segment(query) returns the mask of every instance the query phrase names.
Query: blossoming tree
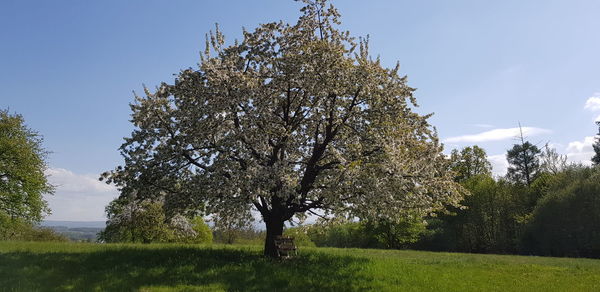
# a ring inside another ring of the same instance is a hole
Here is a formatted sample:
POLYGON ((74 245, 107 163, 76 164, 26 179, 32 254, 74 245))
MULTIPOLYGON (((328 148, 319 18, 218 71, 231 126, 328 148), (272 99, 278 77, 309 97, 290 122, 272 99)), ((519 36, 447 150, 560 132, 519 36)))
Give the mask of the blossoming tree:
POLYGON ((261 25, 252 32, 244 31, 242 40, 227 46, 219 29, 209 35, 198 69, 187 69, 180 72, 172 85, 163 83, 153 92, 148 90, 131 105, 132 121, 136 128, 120 149, 126 164, 102 175, 110 183, 116 183, 125 195, 133 192, 141 199, 161 198, 167 211, 173 214, 201 208, 205 214, 230 214, 228 218, 250 217, 252 208, 260 213, 266 225, 265 256, 276 256, 274 237, 281 235, 286 221, 312 212, 355 218, 382 218, 393 221, 407 216, 422 215, 441 209, 447 204, 457 205, 462 196, 462 189, 453 181, 435 131, 427 122, 428 115, 415 114, 416 101, 405 77, 398 75, 398 66, 391 69, 383 67, 379 60, 369 56, 367 39, 354 39, 349 32, 339 30, 339 13, 325 0, 306 1, 297 24, 274 22, 261 25))

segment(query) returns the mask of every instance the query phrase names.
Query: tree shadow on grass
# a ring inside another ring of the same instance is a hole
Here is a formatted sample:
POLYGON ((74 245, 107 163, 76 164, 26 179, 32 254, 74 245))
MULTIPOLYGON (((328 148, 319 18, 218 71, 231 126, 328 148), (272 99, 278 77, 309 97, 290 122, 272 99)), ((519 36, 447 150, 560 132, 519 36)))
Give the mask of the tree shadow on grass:
POLYGON ((368 259, 345 256, 337 256, 321 253, 308 253, 289 260, 280 261, 263 258, 260 252, 222 248, 200 248, 181 246, 164 248, 137 248, 129 247, 89 252, 62 252, 44 253, 16 252, 0 253, 0 291, 140 291, 168 290, 193 291, 222 290, 233 291, 358 291, 369 290, 372 279, 360 272, 362 266, 368 263, 368 259))

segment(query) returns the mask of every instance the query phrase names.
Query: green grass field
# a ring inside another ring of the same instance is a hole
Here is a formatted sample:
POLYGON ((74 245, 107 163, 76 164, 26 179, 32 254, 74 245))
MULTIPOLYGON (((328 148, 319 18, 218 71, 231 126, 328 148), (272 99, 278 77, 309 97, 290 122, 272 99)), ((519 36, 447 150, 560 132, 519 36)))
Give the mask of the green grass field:
POLYGON ((261 256, 260 247, 246 246, 232 246, 157 245, 49 243, 0 242, 0 291, 600 291, 600 260, 446 253, 411 251, 317 248, 301 249, 299 257, 282 261, 266 259, 261 256))

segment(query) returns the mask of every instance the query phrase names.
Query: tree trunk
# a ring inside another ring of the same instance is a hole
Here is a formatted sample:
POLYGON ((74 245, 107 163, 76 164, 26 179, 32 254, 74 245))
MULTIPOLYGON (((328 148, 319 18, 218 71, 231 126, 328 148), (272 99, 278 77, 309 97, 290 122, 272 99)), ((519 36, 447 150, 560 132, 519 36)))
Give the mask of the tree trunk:
POLYGON ((277 250, 275 244, 275 240, 277 236, 281 236, 283 233, 283 229, 285 220, 278 216, 269 216, 266 218, 262 218, 265 220, 266 228, 267 235, 266 236, 264 250, 264 255, 270 257, 278 257, 277 250))

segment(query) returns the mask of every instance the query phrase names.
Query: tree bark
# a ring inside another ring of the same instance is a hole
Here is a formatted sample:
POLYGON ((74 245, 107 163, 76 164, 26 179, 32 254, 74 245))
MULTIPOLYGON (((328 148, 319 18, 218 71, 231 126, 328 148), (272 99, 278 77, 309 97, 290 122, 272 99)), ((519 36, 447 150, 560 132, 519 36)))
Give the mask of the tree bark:
POLYGON ((284 222, 285 222, 284 218, 280 216, 274 216, 272 215, 265 218, 263 218, 265 222, 266 226, 266 230, 267 234, 265 240, 264 255, 268 257, 278 257, 277 250, 275 243, 276 236, 281 236, 283 233, 284 222))

